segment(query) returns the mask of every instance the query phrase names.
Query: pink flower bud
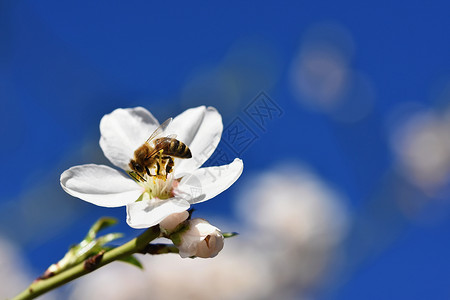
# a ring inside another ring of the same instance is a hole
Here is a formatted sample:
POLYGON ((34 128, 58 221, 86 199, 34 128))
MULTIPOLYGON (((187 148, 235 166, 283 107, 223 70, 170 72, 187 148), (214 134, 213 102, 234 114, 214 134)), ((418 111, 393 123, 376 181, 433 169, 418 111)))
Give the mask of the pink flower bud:
POLYGON ((186 211, 185 211, 178 213, 174 213, 165 218, 164 220, 159 223, 161 230, 166 232, 169 233, 173 232, 177 227, 179 225, 183 222, 189 217, 189 213, 186 211))
POLYGON ((175 244, 178 247, 180 256, 184 258, 194 256, 204 258, 211 258, 217 255, 222 249, 224 245, 224 238, 220 230, 213 226, 203 219, 193 219, 188 221, 187 229, 180 232, 178 243, 175 244))

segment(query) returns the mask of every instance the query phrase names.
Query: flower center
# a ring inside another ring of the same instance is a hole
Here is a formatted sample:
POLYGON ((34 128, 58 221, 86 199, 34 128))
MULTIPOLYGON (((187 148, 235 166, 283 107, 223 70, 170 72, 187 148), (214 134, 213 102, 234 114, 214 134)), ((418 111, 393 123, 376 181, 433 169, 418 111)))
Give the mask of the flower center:
POLYGON ((174 196, 173 190, 175 185, 177 181, 174 178, 173 173, 171 173, 166 176, 158 175, 154 175, 150 176, 146 175, 144 176, 145 181, 138 181, 137 183, 142 186, 145 190, 144 194, 147 194, 150 199, 154 198, 163 200, 168 199, 174 196))

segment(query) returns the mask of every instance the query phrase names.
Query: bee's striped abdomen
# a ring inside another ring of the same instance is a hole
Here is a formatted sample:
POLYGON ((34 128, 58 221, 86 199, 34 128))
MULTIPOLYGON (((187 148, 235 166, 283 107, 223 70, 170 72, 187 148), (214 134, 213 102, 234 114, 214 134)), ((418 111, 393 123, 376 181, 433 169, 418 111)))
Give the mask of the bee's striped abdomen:
POLYGON ((191 158, 192 156, 191 152, 187 145, 180 141, 176 139, 172 138, 164 138, 167 139, 163 142, 165 143, 164 152, 167 156, 168 155, 175 157, 184 158, 191 158))

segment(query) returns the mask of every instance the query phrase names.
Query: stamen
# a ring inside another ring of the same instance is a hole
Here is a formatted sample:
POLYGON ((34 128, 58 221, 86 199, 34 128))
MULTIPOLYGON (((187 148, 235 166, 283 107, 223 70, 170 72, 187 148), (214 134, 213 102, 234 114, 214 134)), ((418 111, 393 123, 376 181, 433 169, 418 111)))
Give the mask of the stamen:
POLYGON ((173 190, 175 186, 176 181, 173 177, 173 175, 168 176, 166 175, 150 175, 144 174, 145 181, 137 181, 144 189, 149 198, 156 198, 162 200, 167 199, 173 197, 173 190))
POLYGON ((155 163, 150 166, 144 166, 144 172, 140 173, 135 171, 128 171, 129 176, 131 177, 140 185, 145 189, 145 193, 150 199, 154 198, 163 200, 170 198, 174 196, 173 190, 178 182, 174 177, 173 173, 172 173, 174 165, 173 160, 170 156, 162 157, 162 150, 158 158, 155 163))

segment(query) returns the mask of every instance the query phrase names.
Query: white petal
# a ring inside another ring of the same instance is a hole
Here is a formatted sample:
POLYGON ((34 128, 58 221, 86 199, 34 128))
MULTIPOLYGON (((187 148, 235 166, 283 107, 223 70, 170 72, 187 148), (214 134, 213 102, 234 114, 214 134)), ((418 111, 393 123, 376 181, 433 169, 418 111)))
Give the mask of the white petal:
POLYGON ((145 142, 159 125, 158 121, 154 117, 151 113, 144 108, 140 107, 135 108, 117 109, 103 117, 100 123, 100 133, 101 131, 100 145, 105 155, 114 165, 128 171, 128 164, 133 155, 135 150, 145 142))
POLYGON ((127 222, 130 227, 137 228, 147 228, 157 224, 173 213, 178 213, 186 210, 191 206, 188 202, 182 199, 175 198, 171 198, 166 200, 152 199, 144 199, 140 201, 131 203, 127 205, 127 222))
POLYGON ((177 135, 177 139, 188 145, 192 154, 192 158, 186 159, 178 159, 176 163, 175 174, 177 178, 184 173, 190 173, 197 169, 209 158, 216 148, 220 140, 223 128, 222 119, 220 115, 215 108, 202 106, 196 108, 188 109, 176 117, 165 132, 169 135, 173 133, 177 135))
POLYGON ((243 170, 243 161, 237 158, 230 164, 216 167, 201 168, 190 174, 183 177, 179 184, 176 192, 178 197, 184 196, 187 201, 192 204, 202 202, 210 199, 214 197, 230 187, 239 177, 243 170))
POLYGON ((123 206, 129 203, 136 201, 143 192, 143 188, 131 179, 121 172, 107 166, 101 165, 90 164, 72 167, 61 174, 60 181, 62 187, 68 194, 99 206, 108 207, 116 207, 123 206))

